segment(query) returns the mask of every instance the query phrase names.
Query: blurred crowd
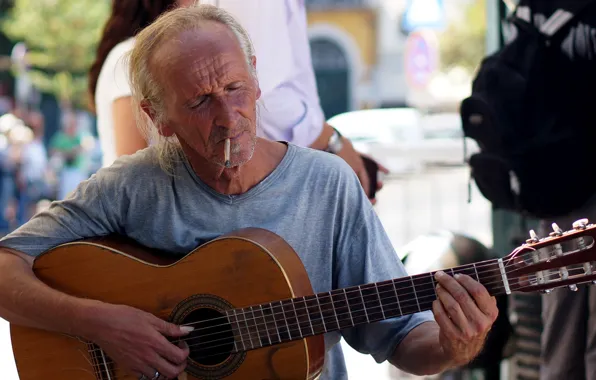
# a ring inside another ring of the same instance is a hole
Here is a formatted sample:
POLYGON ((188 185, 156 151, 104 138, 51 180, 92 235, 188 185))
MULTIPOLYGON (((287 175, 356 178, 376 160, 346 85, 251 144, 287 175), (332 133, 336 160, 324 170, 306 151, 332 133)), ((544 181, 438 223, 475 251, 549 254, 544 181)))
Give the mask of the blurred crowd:
POLYGON ((15 108, 0 117, 0 236, 12 231, 32 217, 37 212, 48 206, 52 200, 62 199, 81 182, 97 170, 99 166, 99 145, 96 138, 80 128, 81 124, 80 117, 74 112, 63 112, 60 129, 47 140, 45 135, 44 116, 40 111, 15 108))

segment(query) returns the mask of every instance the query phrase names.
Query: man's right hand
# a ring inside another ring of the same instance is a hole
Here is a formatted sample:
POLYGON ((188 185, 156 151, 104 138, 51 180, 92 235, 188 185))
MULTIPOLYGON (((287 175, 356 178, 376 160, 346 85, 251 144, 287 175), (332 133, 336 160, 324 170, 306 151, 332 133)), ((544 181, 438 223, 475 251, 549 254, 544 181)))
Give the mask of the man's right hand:
POLYGON ((174 325, 158 318, 151 314, 128 306, 105 304, 99 304, 98 309, 93 311, 92 321, 88 326, 89 332, 85 335, 104 350, 108 356, 122 368, 133 373, 139 377, 143 375, 150 379, 154 378, 157 371, 164 378, 175 378, 183 372, 186 367, 190 348, 182 339, 178 346, 168 341, 167 337, 177 338, 187 335, 193 328, 174 325))

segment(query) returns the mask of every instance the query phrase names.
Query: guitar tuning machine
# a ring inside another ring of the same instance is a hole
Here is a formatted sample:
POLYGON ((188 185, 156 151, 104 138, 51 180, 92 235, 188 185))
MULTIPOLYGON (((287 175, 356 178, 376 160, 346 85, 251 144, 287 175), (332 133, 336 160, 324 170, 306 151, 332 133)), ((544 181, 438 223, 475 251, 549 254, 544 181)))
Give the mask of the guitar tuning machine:
POLYGON ((578 291, 577 285, 573 284, 571 285, 569 285, 569 289, 574 292, 578 291))
POLYGON ((575 221, 572 225, 575 230, 582 230, 586 229, 589 222, 590 221, 586 218, 582 219, 575 221))
POLYGON ((529 232, 530 236, 530 239, 527 239, 526 242, 527 244, 536 243, 540 241, 540 240, 537 235, 535 231, 534 230, 530 230, 529 232))
POLYGON ((541 290, 541 293, 545 294, 549 294, 552 293, 553 289, 543 289, 545 290, 541 290))
POLYGON ((563 231, 556 223, 552 223, 552 226, 553 232, 552 232, 548 235, 552 237, 558 236, 562 236, 564 232, 563 231))

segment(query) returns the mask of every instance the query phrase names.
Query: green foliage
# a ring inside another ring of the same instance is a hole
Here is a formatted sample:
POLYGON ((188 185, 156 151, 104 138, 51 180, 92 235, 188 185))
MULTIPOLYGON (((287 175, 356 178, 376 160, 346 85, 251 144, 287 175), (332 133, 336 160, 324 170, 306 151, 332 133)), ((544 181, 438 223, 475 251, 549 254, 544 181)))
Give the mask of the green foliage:
POLYGON ((109 14, 111 3, 107 0, 15 0, 13 7, 0 27, 6 35, 14 41, 23 41, 29 50, 26 58, 31 68, 30 77, 35 87, 44 92, 52 94, 65 106, 82 106, 86 104, 87 72, 95 57, 95 51, 104 24, 109 14))
POLYGON ((467 70, 468 72, 473 73, 485 55, 486 49, 487 16, 486 15, 486 0, 472 0, 467 7, 463 20, 455 22, 451 22, 447 30, 439 36, 441 61, 442 69, 447 70, 457 67, 461 67, 467 70))

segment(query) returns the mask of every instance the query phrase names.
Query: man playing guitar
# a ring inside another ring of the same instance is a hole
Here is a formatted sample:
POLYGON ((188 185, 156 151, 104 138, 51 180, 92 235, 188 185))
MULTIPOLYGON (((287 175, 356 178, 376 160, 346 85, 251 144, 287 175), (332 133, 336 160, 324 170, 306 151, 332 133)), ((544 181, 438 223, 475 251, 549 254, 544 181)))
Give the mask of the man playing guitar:
MULTIPOLYGON (((142 378, 174 378, 184 371, 189 349, 184 343, 174 345, 165 338, 185 336, 190 330, 170 323, 135 308, 74 297, 54 290, 37 279, 31 268, 36 256, 57 245, 83 238, 113 234, 124 234, 144 245, 182 255, 205 242, 242 227, 264 227, 284 238, 298 254, 317 292, 407 275, 353 170, 342 159, 328 153, 257 138, 259 86, 255 74, 259 64, 244 30, 227 12, 209 5, 171 10, 139 34, 129 60, 133 95, 139 114, 140 126, 154 145, 130 156, 124 156, 80 185, 68 199, 56 203, 0 242, 0 316, 15 324, 83 337, 101 347, 114 361, 142 378)), ((339 341, 341 337, 360 352, 371 354, 379 362, 387 361, 413 374, 431 374, 468 363, 480 352, 487 334, 498 314, 495 301, 481 284, 464 275, 453 277, 440 272, 436 276, 438 298, 432 310, 326 334, 326 359, 322 379, 348 379, 339 341)))

